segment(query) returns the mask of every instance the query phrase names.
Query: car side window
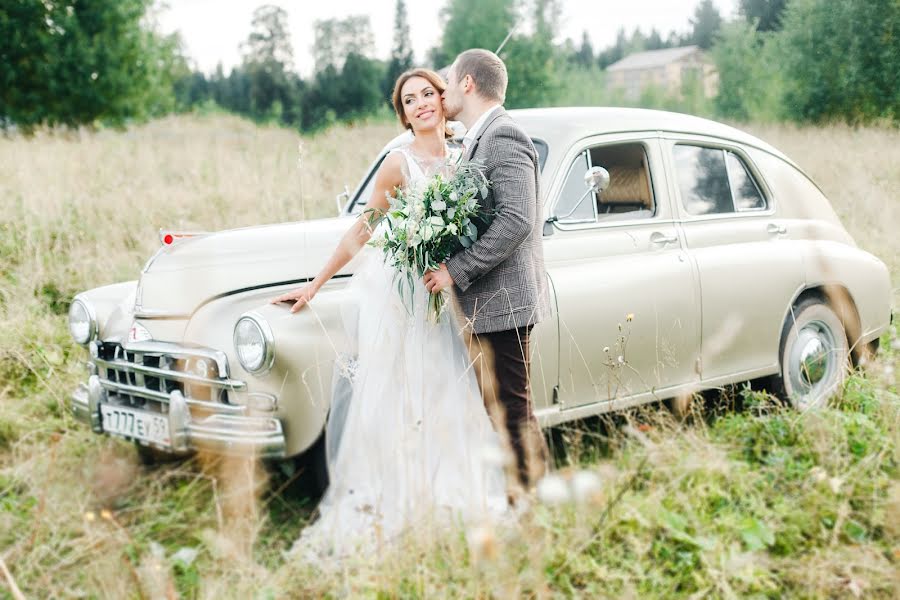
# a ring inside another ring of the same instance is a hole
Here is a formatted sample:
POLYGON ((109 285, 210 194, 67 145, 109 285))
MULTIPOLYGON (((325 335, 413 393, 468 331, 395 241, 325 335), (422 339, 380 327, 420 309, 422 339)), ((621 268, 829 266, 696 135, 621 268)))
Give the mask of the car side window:
POLYGON ((726 163, 728 170, 735 207, 737 211, 766 209, 765 199, 748 169, 741 159, 731 152, 726 152, 726 163))
POLYGON ((655 213, 655 204, 646 149, 642 143, 617 144, 594 146, 583 151, 576 157, 569 169, 554 212, 561 223, 572 222, 601 222, 638 219, 653 217, 655 213), (608 171, 610 179, 608 187, 600 193, 586 193, 585 175, 590 168, 598 165, 608 171))
POLYGON ((747 166, 739 156, 729 150, 682 144, 674 146, 673 152, 676 174, 683 206, 690 215, 699 216, 710 214, 721 214, 766 209, 766 200, 747 166))
POLYGON ((589 191, 585 183, 585 176, 590 167, 588 151, 582 151, 571 165, 557 205, 556 213, 562 222, 593 222, 596 217, 596 203, 593 193, 589 191))
POLYGON ((365 183, 359 193, 354 200, 350 208, 350 213, 355 215, 361 213, 365 207, 373 192, 376 178, 376 174, 387 154, 379 158, 374 166, 366 176, 365 183))

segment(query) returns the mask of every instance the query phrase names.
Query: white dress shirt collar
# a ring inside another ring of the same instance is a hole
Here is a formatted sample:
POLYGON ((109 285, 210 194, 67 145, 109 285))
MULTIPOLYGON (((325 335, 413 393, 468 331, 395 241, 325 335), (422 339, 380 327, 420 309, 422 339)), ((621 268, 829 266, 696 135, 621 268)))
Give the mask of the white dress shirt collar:
POLYGON ((471 148, 473 143, 477 138, 480 131, 484 126, 489 117, 496 109, 502 106, 499 104, 493 104, 486 109, 475 123, 467 130, 462 143, 467 150, 471 148))

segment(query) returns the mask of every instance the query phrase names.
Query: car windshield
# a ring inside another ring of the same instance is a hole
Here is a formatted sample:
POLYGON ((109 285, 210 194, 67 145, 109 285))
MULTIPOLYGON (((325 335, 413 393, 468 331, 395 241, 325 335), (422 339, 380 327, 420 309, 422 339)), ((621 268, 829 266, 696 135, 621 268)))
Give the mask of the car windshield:
MULTIPOLYGON (((361 185, 357 187, 357 192, 353 198, 349 206, 349 214, 359 214, 364 208, 369 199, 372 195, 375 181, 375 175, 391 147, 390 145, 379 157, 367 174, 365 176, 361 185)), ((542 172, 546 162, 549 150, 547 143, 541 139, 533 138, 532 141, 534 144, 538 154, 539 167, 542 172)))

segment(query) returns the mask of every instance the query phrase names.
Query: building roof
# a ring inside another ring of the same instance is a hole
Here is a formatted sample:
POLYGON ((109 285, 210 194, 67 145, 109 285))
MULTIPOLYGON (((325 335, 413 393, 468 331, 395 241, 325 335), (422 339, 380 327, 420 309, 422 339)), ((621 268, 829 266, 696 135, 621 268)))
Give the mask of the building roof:
POLYGON ((694 45, 633 53, 607 67, 611 71, 641 69, 645 69, 661 67, 678 60, 699 50, 698 46, 694 45))

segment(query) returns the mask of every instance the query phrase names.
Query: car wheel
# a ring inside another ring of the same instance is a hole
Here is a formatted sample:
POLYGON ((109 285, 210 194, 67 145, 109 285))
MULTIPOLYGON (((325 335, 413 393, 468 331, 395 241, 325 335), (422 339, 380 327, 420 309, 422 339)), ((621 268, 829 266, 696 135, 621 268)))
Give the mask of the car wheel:
POLYGON ((837 391, 846 376, 849 362, 849 347, 845 330, 841 321, 832 309, 819 299, 812 298, 802 302, 792 310, 784 326, 780 351, 780 372, 775 381, 775 391, 797 409, 802 410, 823 405, 826 400, 837 391))

